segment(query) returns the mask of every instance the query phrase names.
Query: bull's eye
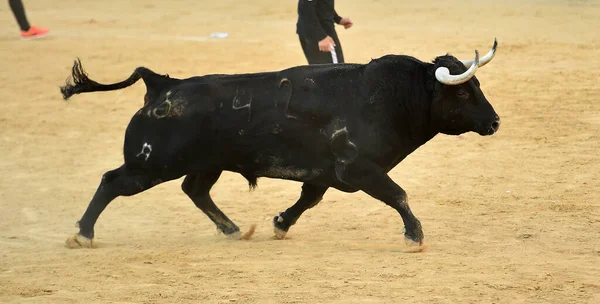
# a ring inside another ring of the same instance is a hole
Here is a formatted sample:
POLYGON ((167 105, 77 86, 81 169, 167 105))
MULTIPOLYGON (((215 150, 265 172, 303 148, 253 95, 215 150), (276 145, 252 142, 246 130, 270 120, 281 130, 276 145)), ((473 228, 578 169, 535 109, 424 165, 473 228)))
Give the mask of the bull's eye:
POLYGON ((462 88, 457 91, 457 97, 461 98, 459 99, 467 100, 469 97, 469 93, 463 89, 462 88))

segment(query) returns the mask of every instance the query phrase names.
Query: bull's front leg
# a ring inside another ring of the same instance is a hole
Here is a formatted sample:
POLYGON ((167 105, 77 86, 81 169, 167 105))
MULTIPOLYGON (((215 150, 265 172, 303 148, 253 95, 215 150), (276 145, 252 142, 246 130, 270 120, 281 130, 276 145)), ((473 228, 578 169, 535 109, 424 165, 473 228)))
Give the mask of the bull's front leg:
POLYGON ((389 177, 383 169, 368 160, 358 158, 348 163, 338 162, 336 165, 336 176, 343 182, 353 187, 360 189, 374 198, 384 202, 384 203, 393 208, 399 213, 403 221, 405 228, 405 238, 409 245, 422 245, 424 237, 420 221, 414 216, 408 204, 406 192, 389 177))
POLYGON ((151 174, 129 171, 124 165, 119 168, 105 173, 93 197, 81 219, 76 224, 80 231, 74 236, 67 239, 65 245, 69 248, 78 248, 82 247, 89 248, 93 248, 94 228, 97 219, 110 202, 119 196, 130 196, 144 191, 164 181, 151 174))

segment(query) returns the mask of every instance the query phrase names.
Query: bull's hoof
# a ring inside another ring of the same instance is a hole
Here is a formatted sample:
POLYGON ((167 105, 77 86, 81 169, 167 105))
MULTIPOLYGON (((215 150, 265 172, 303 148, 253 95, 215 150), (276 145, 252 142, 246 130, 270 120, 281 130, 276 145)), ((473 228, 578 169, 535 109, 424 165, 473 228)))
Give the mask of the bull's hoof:
POLYGON ((287 235, 287 231, 282 230, 276 227, 274 227, 275 238, 281 240, 285 239, 286 235, 287 235))
POLYGON ((241 235, 240 231, 238 227, 234 225, 217 225, 216 230, 218 235, 219 234, 223 234, 229 238, 232 239, 238 239, 241 235))
POLYGON ((77 233, 73 236, 68 238, 65 242, 65 247, 70 248, 68 249, 87 248, 95 248, 93 241, 93 239, 89 239, 77 233))
POLYGON ((427 245, 423 243, 423 240, 419 241, 415 241, 409 238, 405 237, 405 243, 408 247, 409 248, 405 250, 405 252, 412 253, 422 252, 426 250, 428 247, 427 245))
POLYGON ((417 247, 422 245, 423 243, 423 241, 416 241, 406 236, 405 235, 405 240, 404 238, 405 244, 409 247, 417 247))
POLYGON ((427 249, 427 245, 424 245, 423 240, 423 234, 421 230, 420 229, 417 233, 413 234, 406 234, 405 232, 405 243, 408 247, 408 249, 404 251, 412 253, 421 252, 425 251, 427 249))
POLYGON ((424 235, 422 229, 420 222, 417 220, 415 225, 411 225, 410 228, 404 227, 404 234, 405 240, 407 243, 417 243, 419 246, 423 244, 424 235))
POLYGON ((283 216, 284 216, 285 212, 280 212, 280 214, 274 217, 273 220, 275 238, 280 240, 285 239, 289 226, 286 222, 283 216))
POLYGON ((237 240, 240 239, 241 235, 241 233, 240 231, 237 231, 227 234, 224 235, 229 239, 233 240, 237 240))

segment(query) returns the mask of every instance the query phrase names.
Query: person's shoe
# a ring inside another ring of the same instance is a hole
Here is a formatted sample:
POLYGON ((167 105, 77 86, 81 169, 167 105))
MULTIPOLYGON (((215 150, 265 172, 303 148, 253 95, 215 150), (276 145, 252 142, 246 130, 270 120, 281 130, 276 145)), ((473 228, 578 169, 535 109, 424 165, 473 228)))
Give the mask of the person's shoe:
POLYGON ((47 35, 49 31, 48 29, 44 28, 40 28, 32 25, 28 31, 21 31, 21 39, 23 40, 27 40, 32 39, 41 38, 47 35))

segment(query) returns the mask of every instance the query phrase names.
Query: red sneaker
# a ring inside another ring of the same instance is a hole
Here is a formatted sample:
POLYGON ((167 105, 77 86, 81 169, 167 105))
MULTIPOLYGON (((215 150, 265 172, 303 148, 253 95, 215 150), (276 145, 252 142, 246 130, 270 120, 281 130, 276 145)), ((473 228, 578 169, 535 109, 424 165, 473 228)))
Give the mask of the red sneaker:
POLYGON ((44 28, 40 28, 32 25, 28 31, 21 31, 21 38, 22 40, 26 40, 40 38, 46 36, 49 31, 48 29, 44 28))

